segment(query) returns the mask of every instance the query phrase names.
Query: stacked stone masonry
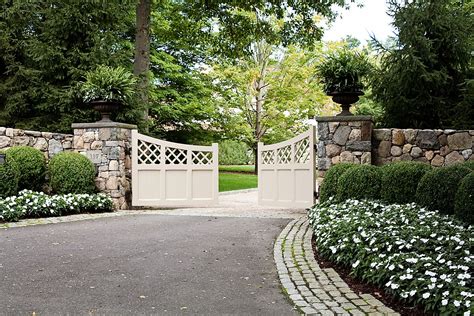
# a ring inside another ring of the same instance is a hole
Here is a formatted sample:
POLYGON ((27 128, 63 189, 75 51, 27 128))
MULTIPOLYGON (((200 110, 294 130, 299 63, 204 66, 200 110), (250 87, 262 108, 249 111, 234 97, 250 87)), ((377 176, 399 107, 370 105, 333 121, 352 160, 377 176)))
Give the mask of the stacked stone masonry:
POLYGON ((96 182, 96 186, 98 190, 107 194, 113 199, 115 209, 127 209, 130 207, 131 195, 131 128, 136 126, 127 126, 121 123, 105 125, 98 123, 92 123, 90 124, 73 124, 74 132, 74 136, 73 145, 75 150, 86 155, 96 166, 97 170, 96 182))
POLYGON ((59 152, 72 150, 73 142, 73 135, 67 134, 32 131, 10 128, 0 127, 0 151, 15 146, 28 146, 33 147, 43 152, 46 158, 49 159, 59 152))
POLYGON ((372 121, 370 117, 364 116, 351 116, 349 117, 321 117, 317 118, 317 167, 321 177, 332 165, 342 162, 362 164, 371 164, 372 160, 371 155, 372 146, 371 142, 372 128, 372 121))
POLYGON ((10 128, 0 127, 0 151, 15 146, 28 146, 36 148, 43 152, 47 160, 62 151, 75 151, 84 154, 95 164, 97 172, 96 180, 96 186, 99 191, 108 194, 113 200, 116 209, 130 209, 131 193, 131 130, 137 126, 125 124, 111 122, 107 123, 97 123, 73 124, 74 135, 44 132, 30 131, 10 128))
POLYGON ((436 167, 450 165, 474 159, 474 130, 451 130, 401 129, 373 129, 372 121, 370 116, 338 116, 334 117, 317 117, 317 166, 320 177, 324 177, 325 172, 333 165, 342 162, 361 164, 370 164, 381 165, 397 161, 420 161, 436 167))
POLYGON ((445 166, 474 159, 473 151, 474 147, 474 130, 467 131, 447 130, 427 130, 405 129, 375 129, 372 137, 373 155, 375 164, 380 165, 396 161, 419 161, 430 164, 435 167, 445 166))

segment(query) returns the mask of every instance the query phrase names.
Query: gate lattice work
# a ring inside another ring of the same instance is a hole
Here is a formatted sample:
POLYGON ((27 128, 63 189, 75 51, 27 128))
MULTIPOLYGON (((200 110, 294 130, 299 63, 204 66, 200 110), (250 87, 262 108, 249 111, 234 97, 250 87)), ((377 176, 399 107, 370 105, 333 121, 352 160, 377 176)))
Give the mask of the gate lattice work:
POLYGON ((297 208, 313 206, 315 200, 314 195, 316 182, 315 179, 315 171, 316 167, 315 160, 315 127, 311 126, 309 130, 293 138, 283 142, 270 145, 258 144, 258 200, 260 205, 293 207, 297 208))
POLYGON ((132 133, 132 206, 153 206, 157 207, 178 206, 199 206, 212 205, 218 203, 218 145, 206 146, 186 145, 161 140, 140 134, 135 129, 132 133))

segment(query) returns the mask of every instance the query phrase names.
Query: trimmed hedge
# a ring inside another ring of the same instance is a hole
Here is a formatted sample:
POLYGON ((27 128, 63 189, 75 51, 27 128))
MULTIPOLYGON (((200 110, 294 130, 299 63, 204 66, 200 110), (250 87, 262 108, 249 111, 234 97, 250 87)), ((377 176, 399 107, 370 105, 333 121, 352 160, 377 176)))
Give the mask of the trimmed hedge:
POLYGON ((465 176, 461 181, 455 196, 455 205, 454 212, 455 216, 466 223, 470 225, 474 224, 474 172, 472 172, 465 176))
POLYGON ((328 201, 330 197, 337 197, 337 190, 339 178, 348 170, 356 166, 355 164, 347 163, 340 163, 332 166, 326 173, 324 179, 320 188, 320 192, 319 201, 322 202, 328 201))
POLYGON ((416 199, 419 204, 431 210, 437 210, 444 214, 454 214, 454 203, 455 195, 461 180, 468 174, 472 172, 472 170, 460 164, 450 166, 438 168, 426 173, 419 182, 416 195, 416 199))
POLYGON ((89 194, 95 192, 95 166, 88 158, 81 154, 73 152, 64 152, 58 154, 51 159, 49 164, 50 184, 53 191, 58 194, 78 193, 79 194, 89 194))
POLYGON ((471 161, 467 161, 463 163, 463 166, 467 167, 474 171, 474 160, 469 160, 471 161))
POLYGON ((0 198, 3 198, 14 195, 18 192, 18 185, 20 174, 19 170, 18 165, 14 159, 12 159, 10 152, 0 152, 5 154, 5 162, 2 164, 0 164, 0 198))
POLYGON ((431 168, 429 165, 419 162, 403 161, 401 162, 397 162, 385 165, 381 168, 382 173, 381 178, 381 198, 387 202, 392 203, 397 203, 401 204, 415 202, 417 186, 420 180, 431 168))
POLYGON ((46 168, 47 170, 45 157, 41 151, 35 148, 24 146, 16 146, 7 150, 8 154, 16 161, 20 172, 18 187, 18 190, 26 189, 39 191, 45 182, 46 168))
POLYGON ((357 165, 343 173, 338 182, 337 189, 337 200, 342 201, 348 199, 380 199, 381 179, 381 172, 378 167, 370 165, 357 165))

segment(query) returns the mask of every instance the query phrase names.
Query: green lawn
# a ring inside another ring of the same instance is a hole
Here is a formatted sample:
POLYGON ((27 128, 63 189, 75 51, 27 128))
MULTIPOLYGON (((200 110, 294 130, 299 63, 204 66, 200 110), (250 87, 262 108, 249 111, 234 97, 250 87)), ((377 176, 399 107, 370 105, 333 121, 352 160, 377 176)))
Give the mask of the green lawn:
POLYGON ((219 191, 222 192, 226 191, 239 190, 253 188, 257 188, 257 176, 253 174, 237 173, 227 173, 219 172, 219 191))
POLYGON ((220 165, 219 167, 219 171, 222 172, 231 172, 250 173, 254 173, 255 167, 254 169, 254 165, 220 165))

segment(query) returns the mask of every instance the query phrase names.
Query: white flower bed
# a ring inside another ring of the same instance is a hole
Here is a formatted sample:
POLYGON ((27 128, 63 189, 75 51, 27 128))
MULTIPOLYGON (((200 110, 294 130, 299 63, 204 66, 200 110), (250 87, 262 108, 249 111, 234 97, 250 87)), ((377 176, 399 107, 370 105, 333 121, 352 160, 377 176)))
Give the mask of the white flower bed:
POLYGON ((28 190, 23 190, 16 196, 8 197, 4 199, 0 199, 0 220, 7 221, 16 221, 21 218, 58 216, 88 212, 112 211, 113 207, 112 200, 104 194, 70 194, 49 196, 41 192, 35 192, 28 190))
POLYGON ((473 239, 473 226, 464 227, 453 218, 429 211, 414 204, 398 205, 388 205, 375 201, 366 201, 348 200, 339 204, 322 203, 309 210, 309 218, 314 231, 318 251, 330 260, 352 267, 352 273, 368 282, 384 287, 388 292, 410 302, 421 303, 427 310, 444 315, 469 315, 473 310, 471 303, 473 283, 472 278, 474 257, 471 253, 473 239))

